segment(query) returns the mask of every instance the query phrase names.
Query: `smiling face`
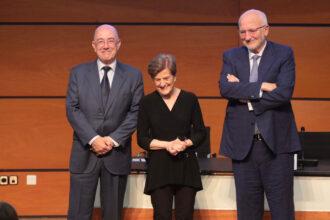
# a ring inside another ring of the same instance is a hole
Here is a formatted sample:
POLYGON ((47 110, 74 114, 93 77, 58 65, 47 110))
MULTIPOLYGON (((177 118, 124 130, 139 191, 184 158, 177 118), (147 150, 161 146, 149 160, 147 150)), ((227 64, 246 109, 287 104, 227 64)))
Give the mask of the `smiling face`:
POLYGON ((121 44, 121 42, 118 36, 117 30, 112 26, 108 25, 101 25, 95 30, 94 39, 92 42, 92 46, 99 59, 105 64, 109 64, 113 62, 116 58, 116 56, 121 44))
POLYGON ((262 14, 258 13, 260 12, 255 10, 252 10, 248 11, 242 15, 239 21, 239 34, 243 44, 251 51, 255 53, 261 52, 260 51, 265 44, 267 35, 268 35, 269 31, 269 27, 267 23, 266 17, 262 17, 262 14))
POLYGON ((174 86, 176 78, 170 71, 170 70, 166 68, 158 73, 153 79, 156 89, 160 95, 164 97, 170 97, 174 90, 174 86))

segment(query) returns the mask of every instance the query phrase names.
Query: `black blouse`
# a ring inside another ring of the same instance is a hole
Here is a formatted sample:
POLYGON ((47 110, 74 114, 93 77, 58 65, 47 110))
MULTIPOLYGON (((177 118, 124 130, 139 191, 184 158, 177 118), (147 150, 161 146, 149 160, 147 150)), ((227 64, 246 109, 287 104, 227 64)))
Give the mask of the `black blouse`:
POLYGON ((201 190, 202 186, 199 167, 195 152, 195 148, 205 137, 205 128, 200 107, 196 96, 192 93, 181 90, 171 112, 164 101, 157 91, 143 97, 140 103, 137 130, 137 137, 139 146, 148 151, 149 161, 147 171, 147 176, 145 188, 145 193, 150 194, 152 190, 156 189, 163 186, 173 184, 193 187, 197 190, 201 190), (175 156, 171 155, 165 149, 159 150, 150 150, 150 142, 154 139, 165 141, 171 141, 179 137, 183 137, 191 139, 194 145, 188 148, 184 151, 175 156))

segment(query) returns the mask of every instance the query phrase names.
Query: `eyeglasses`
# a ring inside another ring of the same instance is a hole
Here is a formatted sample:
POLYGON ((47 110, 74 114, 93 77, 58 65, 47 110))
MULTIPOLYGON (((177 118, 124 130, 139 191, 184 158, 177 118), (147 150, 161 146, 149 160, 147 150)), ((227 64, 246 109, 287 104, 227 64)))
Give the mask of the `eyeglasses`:
POLYGON ((102 47, 106 44, 104 43, 106 43, 111 46, 115 45, 117 43, 116 39, 112 38, 108 38, 110 39, 98 39, 93 42, 95 42, 97 46, 102 47))
POLYGON ((246 33, 253 34, 255 34, 259 29, 268 27, 268 25, 264 25, 253 29, 243 30, 239 30, 239 34, 242 36, 246 35, 246 33))

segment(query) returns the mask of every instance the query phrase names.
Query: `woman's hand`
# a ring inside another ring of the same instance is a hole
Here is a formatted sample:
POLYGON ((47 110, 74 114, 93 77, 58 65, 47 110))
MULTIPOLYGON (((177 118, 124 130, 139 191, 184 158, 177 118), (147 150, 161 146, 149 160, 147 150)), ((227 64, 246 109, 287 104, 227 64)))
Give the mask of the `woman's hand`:
POLYGON ((167 149, 167 151, 171 154, 175 156, 176 155, 180 152, 184 151, 187 147, 187 143, 185 141, 181 141, 181 140, 177 138, 177 139, 174 140, 169 142, 169 143, 166 149, 167 149))

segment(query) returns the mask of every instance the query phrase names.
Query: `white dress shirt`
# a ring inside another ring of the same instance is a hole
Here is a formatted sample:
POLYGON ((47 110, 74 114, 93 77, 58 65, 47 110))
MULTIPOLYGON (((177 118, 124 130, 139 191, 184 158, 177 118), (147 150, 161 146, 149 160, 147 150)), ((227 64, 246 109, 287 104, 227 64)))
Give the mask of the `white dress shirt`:
MULTIPOLYGON (((116 60, 114 61, 109 65, 107 65, 103 63, 98 59, 97 62, 98 72, 99 74, 100 84, 104 76, 104 70, 102 68, 105 66, 109 66, 111 68, 108 72, 107 74, 109 82, 110 88, 111 88, 114 76, 117 63, 116 60)), ((90 145, 92 145, 93 141, 97 138, 101 136, 97 135, 96 136, 92 138, 89 142, 90 145)), ((118 142, 117 142, 109 136, 112 141, 113 141, 114 145, 114 147, 118 147, 119 146, 118 142)))
MULTIPOLYGON (((259 66, 261 58, 262 58, 262 55, 264 51, 267 44, 267 43, 266 41, 264 45, 261 49, 257 54, 252 52, 252 51, 249 50, 248 52, 249 58, 250 67, 250 71, 251 73, 253 62, 253 58, 251 58, 255 55, 257 55, 261 57, 258 59, 257 60, 258 66, 259 66)), ((248 99, 247 104, 249 111, 253 111, 253 107, 250 101, 248 99)), ((263 93, 261 89, 260 88, 259 97, 261 98, 263 93)))

